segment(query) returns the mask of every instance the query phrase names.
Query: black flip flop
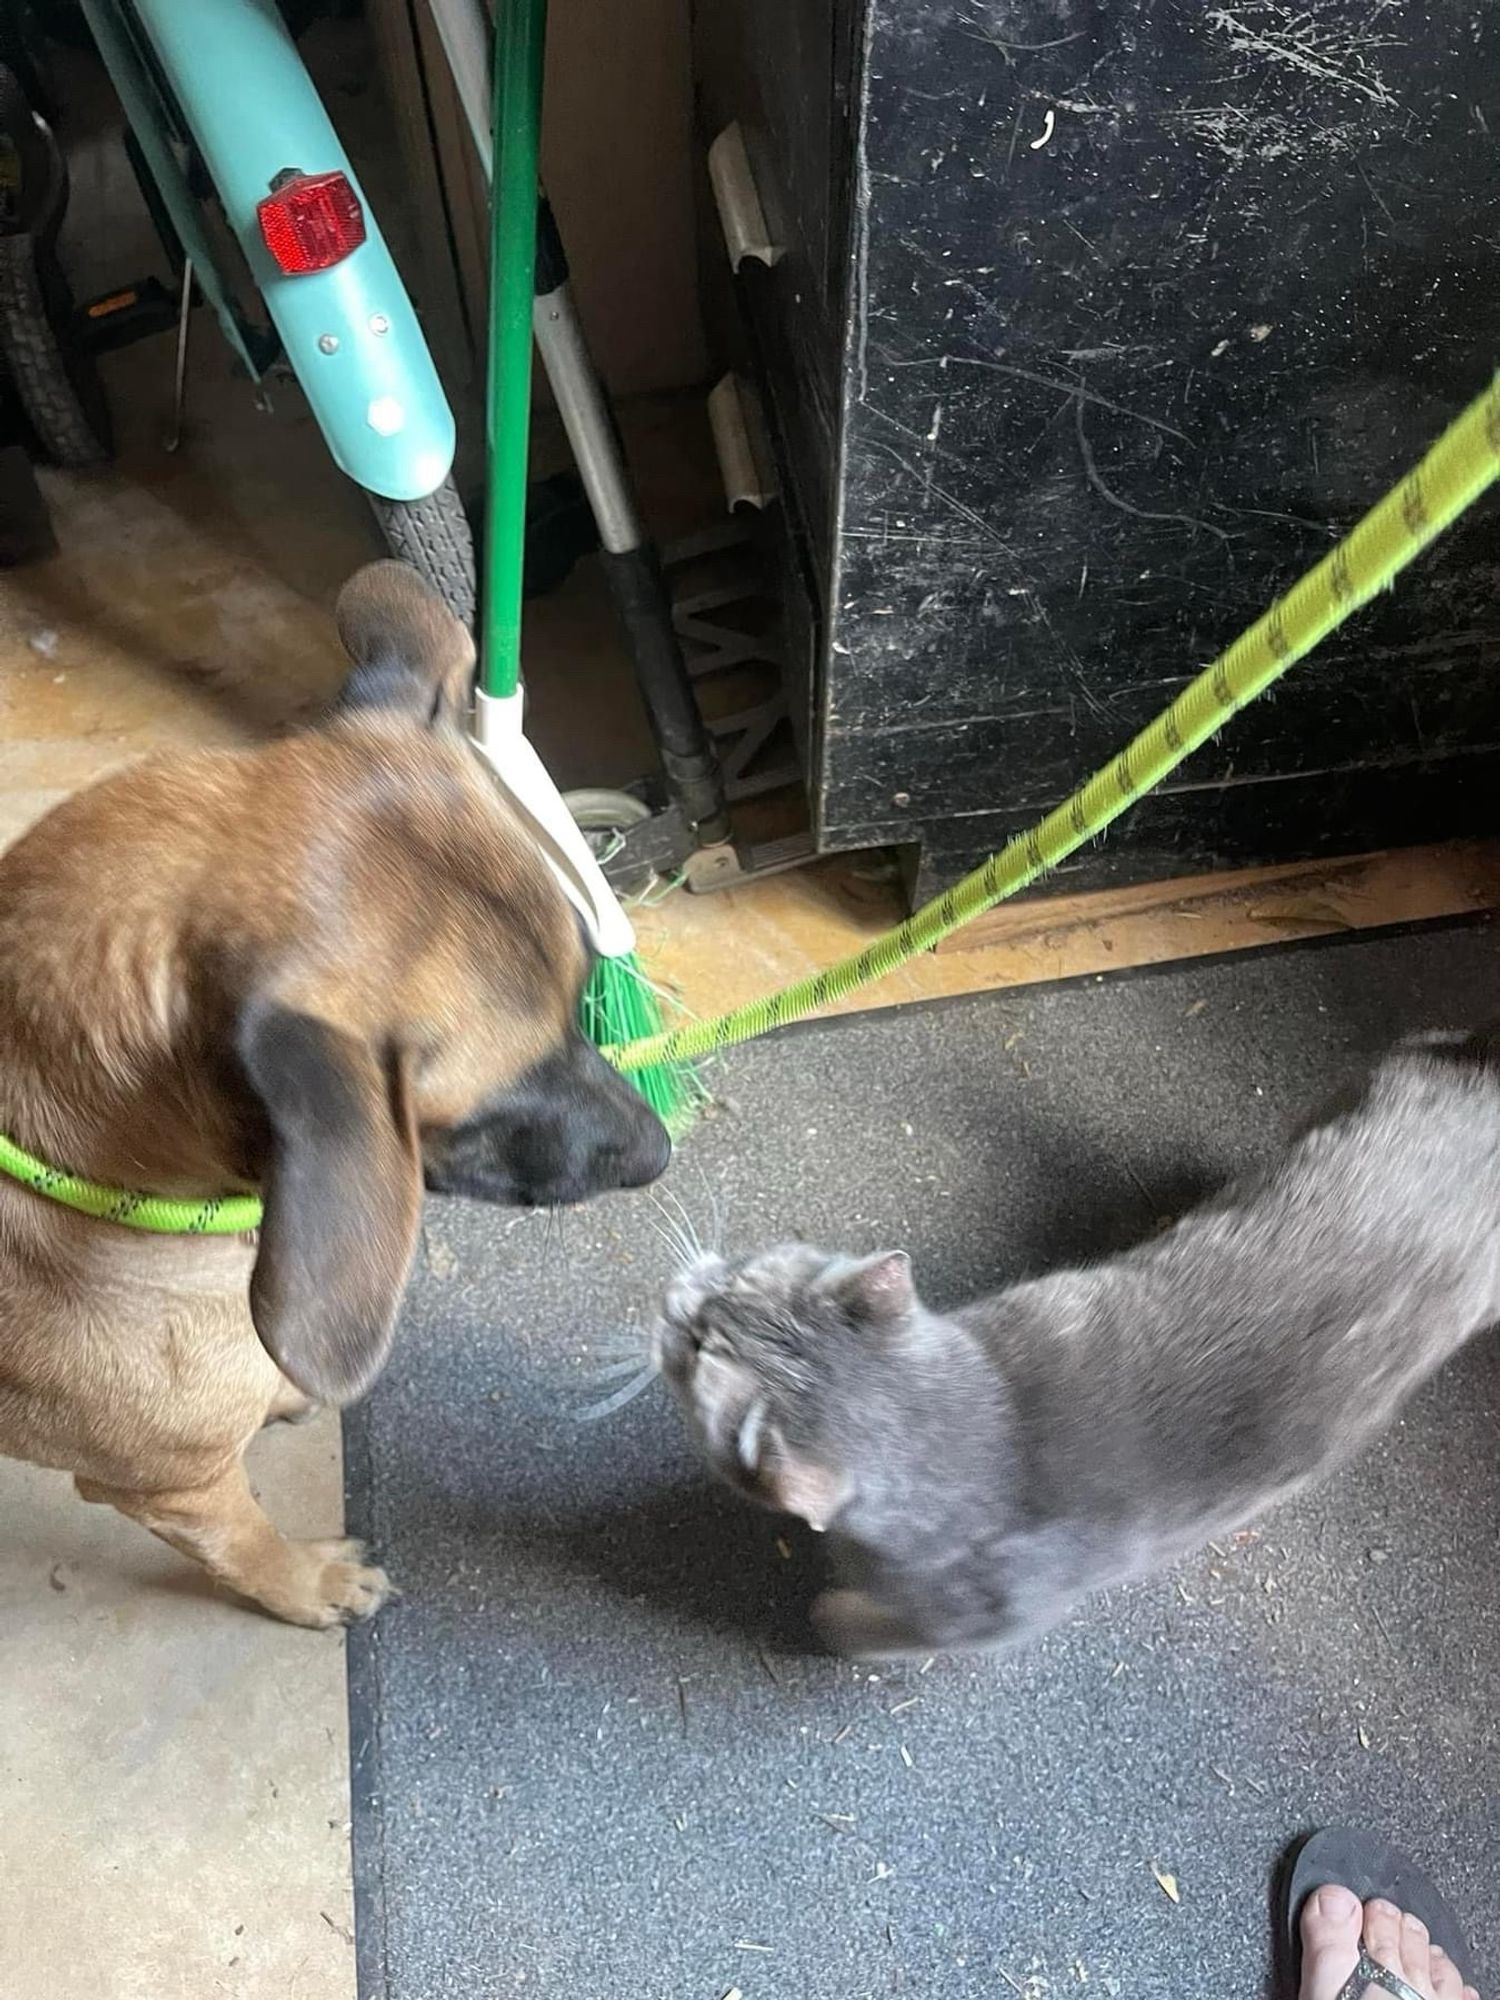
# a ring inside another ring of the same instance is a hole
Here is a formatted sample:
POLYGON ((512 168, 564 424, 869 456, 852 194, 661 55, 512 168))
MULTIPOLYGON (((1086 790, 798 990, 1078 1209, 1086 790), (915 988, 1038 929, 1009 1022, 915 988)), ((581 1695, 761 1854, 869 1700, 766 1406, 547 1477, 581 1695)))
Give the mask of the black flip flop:
MULTIPOLYGON (((1458 1969, 1466 1985, 1473 1983, 1469 1949, 1451 1907, 1429 1878, 1407 1858, 1379 1837, 1355 1829, 1329 1828, 1310 1836, 1295 1853, 1287 1882, 1285 1907, 1286 1937, 1295 1990, 1301 1967, 1300 1915, 1308 1896, 1322 1886, 1343 1885, 1362 1902, 1378 1897, 1419 1918, 1426 1925, 1432 1942, 1443 1950, 1458 1969)), ((1338 2000, 1358 2000, 1369 1985, 1403 2000, 1423 2000, 1406 1979, 1373 1961, 1361 1942, 1359 1963, 1338 1995, 1338 2000)))

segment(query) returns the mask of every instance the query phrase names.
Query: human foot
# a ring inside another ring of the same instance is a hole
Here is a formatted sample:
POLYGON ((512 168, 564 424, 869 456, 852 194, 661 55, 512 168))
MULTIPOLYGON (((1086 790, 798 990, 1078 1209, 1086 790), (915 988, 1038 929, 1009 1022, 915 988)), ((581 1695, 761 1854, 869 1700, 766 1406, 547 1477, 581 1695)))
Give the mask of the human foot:
POLYGON ((1425 1925, 1381 1898, 1362 1905, 1348 1888, 1326 1884, 1309 1895, 1301 1913, 1302 1971, 1299 2000, 1346 2000, 1382 2000, 1390 1992, 1402 2000, 1479 2000, 1475 1988, 1465 1985, 1453 1961, 1430 1941, 1425 1925), (1361 1942, 1369 1960, 1392 1976, 1392 1984, 1372 1980, 1361 1987, 1351 1985, 1361 1959, 1361 1942))

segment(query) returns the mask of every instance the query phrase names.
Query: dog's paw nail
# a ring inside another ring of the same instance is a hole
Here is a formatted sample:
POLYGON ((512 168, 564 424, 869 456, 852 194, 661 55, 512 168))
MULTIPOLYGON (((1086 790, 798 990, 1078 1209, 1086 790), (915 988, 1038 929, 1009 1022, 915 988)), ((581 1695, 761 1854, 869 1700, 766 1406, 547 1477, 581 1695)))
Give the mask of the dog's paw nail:
POLYGON ((370 1618, 395 1591, 383 1569, 364 1562, 364 1545, 354 1539, 300 1544, 297 1551, 301 1572, 293 1597, 279 1602, 269 1599, 270 1607, 291 1622, 324 1629, 370 1618))
POLYGON ((322 1588, 334 1616, 344 1622, 358 1621, 372 1616, 392 1593, 392 1587, 384 1571, 377 1567, 340 1562, 330 1565, 324 1573, 322 1588))

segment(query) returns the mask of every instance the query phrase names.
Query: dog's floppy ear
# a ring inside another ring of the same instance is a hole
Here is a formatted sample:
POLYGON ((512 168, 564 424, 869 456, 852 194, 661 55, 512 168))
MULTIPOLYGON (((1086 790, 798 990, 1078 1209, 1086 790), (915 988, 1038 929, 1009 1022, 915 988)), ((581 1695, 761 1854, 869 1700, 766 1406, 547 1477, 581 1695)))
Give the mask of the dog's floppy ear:
POLYGON ((370 1386, 387 1356, 419 1235, 422 1174, 415 1123, 399 1058, 385 1059, 367 1042, 278 1003, 254 1002, 242 1017, 238 1038, 241 1063, 269 1123, 271 1142, 263 1189, 264 1215, 250 1290, 251 1315, 261 1341, 288 1379, 318 1402, 344 1405, 370 1386))
POLYGON ((406 717, 424 727, 458 724, 467 709, 476 653, 468 630, 413 568, 395 561, 378 561, 357 570, 340 591, 335 613, 340 639, 354 664, 335 707, 338 714, 379 711, 406 717))

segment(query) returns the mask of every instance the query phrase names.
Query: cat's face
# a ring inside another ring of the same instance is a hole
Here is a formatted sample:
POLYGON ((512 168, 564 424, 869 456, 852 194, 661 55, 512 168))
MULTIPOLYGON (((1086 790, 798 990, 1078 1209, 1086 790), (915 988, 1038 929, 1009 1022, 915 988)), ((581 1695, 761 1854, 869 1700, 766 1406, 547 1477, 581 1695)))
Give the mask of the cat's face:
POLYGON ((655 1338, 655 1358, 710 1466, 738 1491, 763 1505, 800 1516, 819 1532, 831 1524, 852 1491, 838 1448, 839 1412, 850 1391, 851 1377, 916 1307, 909 1262, 901 1251, 858 1261, 794 1243, 730 1262, 716 1255, 704 1256, 669 1284, 655 1338))

